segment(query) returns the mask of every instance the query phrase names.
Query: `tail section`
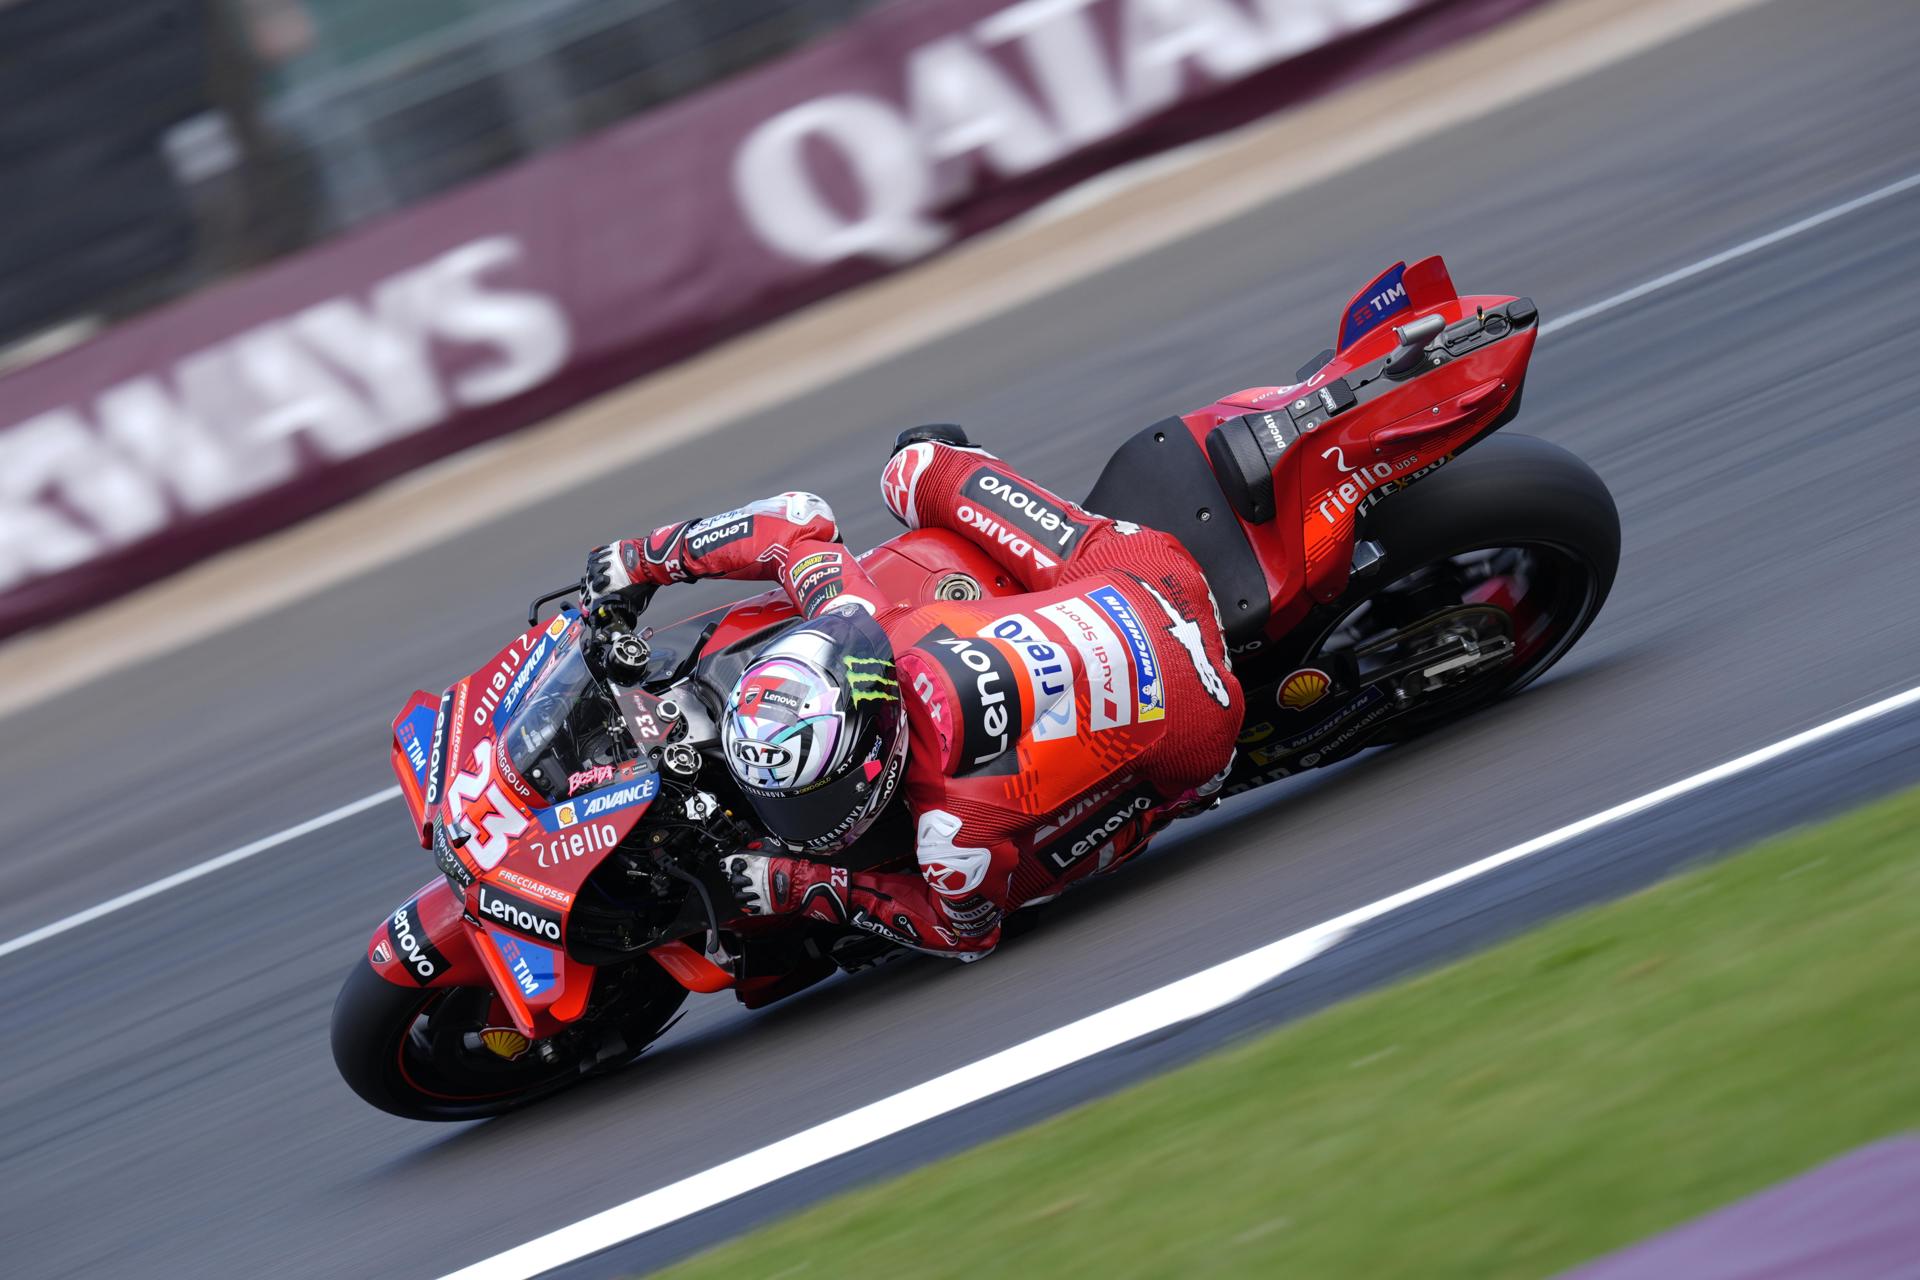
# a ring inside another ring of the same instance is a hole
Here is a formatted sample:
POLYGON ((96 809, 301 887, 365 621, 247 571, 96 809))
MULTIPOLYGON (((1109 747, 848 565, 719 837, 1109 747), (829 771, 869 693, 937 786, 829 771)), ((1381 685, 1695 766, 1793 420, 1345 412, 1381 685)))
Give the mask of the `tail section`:
POLYGON ((1400 261, 1383 272, 1354 296, 1343 313, 1336 352, 1339 356, 1387 322, 1404 314, 1433 307, 1454 299, 1458 296, 1444 261, 1439 256, 1430 256, 1410 266, 1400 261))

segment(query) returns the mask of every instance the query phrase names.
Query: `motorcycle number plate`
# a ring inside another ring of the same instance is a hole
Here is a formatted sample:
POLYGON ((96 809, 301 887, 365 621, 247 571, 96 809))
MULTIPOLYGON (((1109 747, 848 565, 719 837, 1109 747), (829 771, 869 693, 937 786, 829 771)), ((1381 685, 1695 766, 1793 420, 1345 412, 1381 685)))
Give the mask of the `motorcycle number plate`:
POLYGON ((619 701, 625 719, 637 745, 643 750, 663 746, 670 741, 680 722, 677 716, 666 713, 671 710, 670 700, 640 688, 621 690, 619 701))

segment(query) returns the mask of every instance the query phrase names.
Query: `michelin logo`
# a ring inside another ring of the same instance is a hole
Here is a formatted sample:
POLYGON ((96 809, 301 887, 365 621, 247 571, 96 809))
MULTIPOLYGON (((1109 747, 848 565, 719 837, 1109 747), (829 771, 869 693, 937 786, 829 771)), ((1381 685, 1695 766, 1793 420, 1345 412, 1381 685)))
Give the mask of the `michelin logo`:
POLYGON ((1136 687, 1137 723, 1164 719, 1164 690, 1156 658, 1144 627, 1134 610, 1116 589, 1108 586, 1089 591, 1088 595, 1114 624, 1132 654, 1136 687))

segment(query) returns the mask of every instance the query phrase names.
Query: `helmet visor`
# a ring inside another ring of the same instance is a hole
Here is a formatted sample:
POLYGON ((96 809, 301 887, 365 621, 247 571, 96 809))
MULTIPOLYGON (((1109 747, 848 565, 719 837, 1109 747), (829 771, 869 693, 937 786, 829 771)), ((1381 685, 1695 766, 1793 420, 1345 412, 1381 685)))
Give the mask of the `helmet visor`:
POLYGON ((865 760, 836 779, 801 792, 766 792, 742 782, 741 790, 770 834, 791 848, 809 852, 830 852, 848 846, 864 832, 897 788, 905 756, 906 736, 896 735, 889 753, 882 735, 875 734, 865 760))

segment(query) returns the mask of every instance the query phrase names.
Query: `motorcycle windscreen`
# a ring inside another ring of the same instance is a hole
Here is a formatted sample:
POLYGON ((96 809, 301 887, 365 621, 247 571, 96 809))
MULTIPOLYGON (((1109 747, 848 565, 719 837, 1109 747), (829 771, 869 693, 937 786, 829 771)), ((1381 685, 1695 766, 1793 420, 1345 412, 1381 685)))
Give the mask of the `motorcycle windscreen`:
POLYGON ((587 663, 576 627, 566 633, 563 642, 532 678, 524 695, 504 706, 496 732, 513 771, 548 805, 613 779, 617 769, 634 755, 621 712, 587 663))

